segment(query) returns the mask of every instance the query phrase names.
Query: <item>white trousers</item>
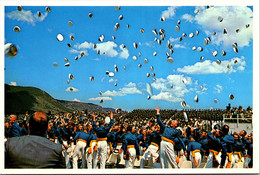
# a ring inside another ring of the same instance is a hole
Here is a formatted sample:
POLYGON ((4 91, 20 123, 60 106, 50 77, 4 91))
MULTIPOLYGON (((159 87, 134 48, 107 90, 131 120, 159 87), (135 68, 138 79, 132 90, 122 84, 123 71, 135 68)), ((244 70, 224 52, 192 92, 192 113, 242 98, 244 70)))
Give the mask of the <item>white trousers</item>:
POLYGON ((107 141, 98 141, 97 148, 97 154, 94 155, 94 157, 93 168, 96 169, 97 167, 97 163, 100 156, 100 169, 105 169, 107 154, 107 141))
POLYGON ((177 157, 174 151, 174 145, 172 143, 162 140, 160 144, 160 158, 161 168, 178 168, 178 166, 176 160, 177 157))
POLYGON ((125 167, 128 169, 133 169, 134 168, 134 164, 136 156, 136 152, 135 148, 128 148, 129 154, 129 160, 125 160, 125 167))
POLYGON ((140 161, 140 168, 144 168, 144 160, 147 161, 148 161, 149 157, 153 157, 152 158, 154 164, 156 158, 158 158, 159 154, 157 153, 158 149, 158 147, 154 145, 151 144, 144 153, 143 156, 140 161))
MULTIPOLYGON (((123 160, 123 156, 124 152, 122 149, 120 155, 119 153, 117 159, 117 163, 120 163, 121 160, 123 160)), ((117 144, 116 149, 120 150, 122 147, 122 145, 118 145, 117 144)))
MULTIPOLYGON (((235 162, 233 163, 238 163, 239 161, 239 155, 234 153, 233 156, 233 158, 235 162)), ((242 157, 241 160, 242 162, 242 157)))
MULTIPOLYGON (((210 152, 208 157, 207 160, 205 168, 213 168, 213 156, 214 156, 212 152, 210 152)), ((216 159, 220 165, 221 161, 221 153, 220 151, 218 155, 216 155, 216 159)))
MULTIPOLYGON (((62 154, 65 159, 65 164, 67 169, 69 169, 71 167, 69 159, 69 153, 68 153, 66 148, 62 145, 62 154)), ((69 146, 67 141, 63 141, 63 145, 64 144, 67 146, 69 146)))
MULTIPOLYGON (((236 162, 235 161, 235 156, 236 155, 232 154, 231 159, 232 159, 231 164, 231 168, 233 168, 236 162)), ((225 164, 223 168, 226 168, 228 161, 228 157, 227 155, 225 162, 225 164)))
POLYGON ((190 159, 192 163, 192 168, 199 168, 201 164, 201 153, 200 152, 196 152, 195 154, 195 158, 197 162, 198 166, 196 167, 194 163, 194 158, 193 160, 192 152, 190 152, 190 159))
POLYGON ((97 160, 93 158, 96 156, 97 152, 94 151, 94 148, 96 144, 96 142, 93 142, 91 146, 91 153, 88 153, 89 148, 87 148, 86 153, 87 167, 88 169, 92 169, 94 164, 97 165, 97 160), (95 160, 95 164, 94 162, 95 160))
POLYGON ((78 141, 75 147, 75 149, 73 155, 73 169, 78 169, 78 162, 79 156, 81 153, 82 157, 82 168, 85 168, 85 151, 86 143, 82 141, 78 141))

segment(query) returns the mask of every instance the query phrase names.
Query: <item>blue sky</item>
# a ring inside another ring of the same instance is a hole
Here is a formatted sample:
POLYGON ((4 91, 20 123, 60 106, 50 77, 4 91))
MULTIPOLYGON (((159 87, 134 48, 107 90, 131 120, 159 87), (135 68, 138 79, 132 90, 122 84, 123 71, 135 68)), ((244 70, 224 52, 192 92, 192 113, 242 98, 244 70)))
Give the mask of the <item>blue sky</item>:
POLYGON ((225 108, 229 102, 233 106, 242 106, 246 108, 253 105, 253 8, 244 6, 213 6, 207 9, 206 6, 181 6, 175 7, 161 6, 122 6, 117 12, 113 6, 86 7, 50 6, 51 12, 45 12, 45 6, 23 6, 23 11, 18 11, 16 6, 5 6, 5 43, 14 43, 18 48, 18 54, 12 58, 5 57, 5 83, 20 86, 32 86, 42 89, 57 99, 95 103, 104 107, 122 108, 130 111, 134 109, 154 109, 158 106, 164 109, 182 109, 181 102, 186 101, 187 108, 196 109, 225 108), (170 51, 167 46, 168 41, 172 44, 174 52, 170 56, 174 59, 174 63, 168 63, 166 53, 170 51), (159 30, 165 29, 165 37, 160 46, 154 38, 160 39, 159 30), (232 43, 237 43, 239 53, 234 53, 232 43), (203 42, 206 37, 211 37, 211 42, 205 46, 203 42), (64 37, 64 41, 57 41, 56 36, 61 33, 64 37), (106 76, 106 71, 114 72, 114 77, 106 76), (180 32, 174 29, 180 19, 180 32), (69 73, 73 75, 74 79, 67 83, 69 73), (147 82, 152 86, 152 95, 147 88, 147 82), (20 26, 20 32, 14 32, 14 26, 20 26), (69 60, 70 66, 66 68, 64 58, 69 60), (81 52, 86 55, 75 61, 75 56, 80 57, 81 52), (98 41, 99 36, 104 34, 104 41, 98 41), (152 29, 157 29, 158 36, 153 35, 152 29), (235 100, 228 99, 231 92, 234 96, 235 100), (194 98, 198 94, 199 103, 194 102, 194 98), (120 26, 115 32, 114 27, 117 22, 120 26), (197 51, 197 47, 203 47, 203 52, 197 51), (213 51, 219 52, 216 57, 212 56, 213 51), (226 56, 221 56, 222 49, 226 52, 226 56), (134 48, 133 42, 138 43, 138 48, 134 48), (115 64, 119 68, 117 73, 114 69, 115 64), (41 17, 37 17, 37 11, 42 13, 41 17), (223 17, 223 22, 218 21, 218 17, 223 17), (194 33, 195 37, 189 38, 190 33, 194 33), (222 34, 225 27, 228 34, 222 34), (75 40, 70 40, 70 35, 74 36, 75 40), (144 63, 144 58, 148 58, 148 63, 144 63), (90 76, 94 76, 94 81, 90 81, 90 76), (88 17, 89 12, 93 14, 92 18, 88 17), (69 21, 73 22, 72 26, 67 25, 69 21), (123 15, 123 19, 119 20, 119 15, 123 15), (217 64, 216 60, 221 60, 221 64, 217 64), (153 66, 155 70, 151 71, 150 66, 153 66), (161 21, 161 17, 165 17, 165 21, 161 21), (140 29, 144 29, 144 33, 140 33, 140 29), (138 64, 142 64, 142 68, 138 68, 138 64), (214 103, 214 99, 218 99, 218 103, 214 103), (66 46, 69 42, 73 47, 66 46), (105 103, 99 103, 101 98, 105 103), (191 50, 195 45, 196 51, 191 50), (185 39, 183 33, 188 34, 185 39), (137 60, 133 60, 133 56, 137 57, 137 60), (111 36, 117 37, 114 41, 111 36), (128 23, 131 28, 126 28, 128 23), (123 43, 127 48, 122 48, 123 43), (146 99, 149 94, 151 99, 146 99), (195 31, 199 31, 197 37, 195 31), (97 49, 93 48, 96 43, 97 49), (96 54, 99 49, 100 55, 96 54), (152 54, 156 52, 156 57, 152 54), (201 56, 205 58, 201 61, 201 56), (156 74, 152 78, 152 73, 156 74), (98 94, 102 90, 102 95, 98 94), (55 62, 58 66, 54 67, 55 62), (147 77, 148 72, 151 76, 147 77))

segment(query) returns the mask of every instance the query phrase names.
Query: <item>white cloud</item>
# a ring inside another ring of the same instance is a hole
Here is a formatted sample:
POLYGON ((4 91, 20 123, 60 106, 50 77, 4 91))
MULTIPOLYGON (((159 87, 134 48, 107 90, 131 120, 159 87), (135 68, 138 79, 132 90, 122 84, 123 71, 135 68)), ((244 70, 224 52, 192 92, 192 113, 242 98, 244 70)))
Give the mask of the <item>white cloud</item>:
POLYGON ((79 53, 84 52, 86 56, 87 54, 88 56, 88 49, 90 49, 94 50, 94 44, 90 42, 84 41, 86 42, 84 42, 80 44, 78 43, 73 46, 75 48, 70 49, 70 52, 73 53, 79 53))
POLYGON ((65 90, 68 92, 78 92, 80 90, 74 87, 69 87, 65 90))
POLYGON ((110 57, 114 57, 118 55, 118 53, 114 48, 118 47, 117 46, 117 44, 111 41, 109 41, 105 42, 96 44, 97 47, 96 50, 100 50, 101 53, 106 53, 104 54, 110 57))
POLYGON ((115 42, 111 41, 110 41, 99 43, 96 44, 96 49, 94 49, 94 43, 85 41, 86 42, 84 42, 80 44, 79 43, 74 45, 74 48, 69 51, 72 53, 81 53, 83 50, 85 53, 85 55, 88 55, 88 51, 89 49, 97 51, 99 50, 101 55, 102 54, 103 54, 109 57, 115 57, 119 56, 120 58, 127 59, 129 56, 129 52, 127 48, 122 48, 121 44, 119 47, 120 51, 119 53, 117 50, 118 46, 115 42))
POLYGON ((212 43, 219 45, 223 44, 224 47, 231 46, 235 41, 238 45, 238 47, 248 46, 253 36, 253 11, 249 7, 243 6, 216 6, 204 10, 200 10, 200 12, 195 16, 195 20, 196 20, 198 24, 202 26, 206 33, 211 34, 214 32, 218 32, 216 36, 212 36, 212 43), (223 17, 223 21, 219 23, 218 18, 219 16, 223 17), (228 34, 222 34, 225 27, 227 30, 228 34), (250 24, 249 28, 244 27, 248 24, 250 24), (236 32, 236 29, 240 29, 239 33, 236 32))
POLYGON ((9 85, 13 86, 17 86, 17 83, 12 81, 12 83, 11 81, 9 85))
POLYGON ((179 68, 176 70, 183 73, 192 74, 212 74, 229 73, 236 72, 238 69, 238 71, 242 71, 244 70, 246 65, 245 59, 243 56, 240 58, 234 58, 230 60, 226 60, 221 62, 221 64, 218 64, 209 60, 205 60, 204 62, 198 62, 193 65, 185 66, 183 68, 179 68), (228 65, 230 65, 230 68, 227 68, 228 65), (238 62, 236 63, 235 64, 235 59, 238 62))
POLYGON ((127 48, 123 48, 121 44, 120 47, 120 49, 121 51, 119 55, 121 58, 127 59, 129 56, 129 52, 127 48))
POLYGON ((162 92, 157 95, 152 96, 151 99, 156 100, 162 100, 170 102, 179 102, 183 101, 183 98, 178 97, 174 96, 175 95, 169 92, 162 92))
POLYGON ((27 10, 24 10, 20 11, 14 11, 7 13, 7 17, 14 20, 20 21, 24 21, 32 24, 33 26, 36 22, 40 22, 42 21, 46 18, 48 14, 47 12, 43 13, 41 17, 40 16, 39 18, 37 13, 33 14, 30 10, 26 11, 27 10))
POLYGON ((100 101, 102 99, 104 101, 110 101, 113 99, 110 97, 97 97, 93 98, 89 98, 88 100, 95 101, 100 101))
POLYGON ((184 45, 176 44, 175 43, 174 48, 186 48, 184 45))
POLYGON ((216 90, 214 93, 221 93, 223 89, 223 87, 221 85, 217 84, 216 87, 213 88, 216 90))
POLYGON ((109 90, 103 93, 103 96, 124 96, 130 94, 142 94, 142 92, 138 89, 136 88, 136 84, 131 82, 129 84, 125 85, 125 87, 119 89, 119 91, 114 91, 116 90, 110 91, 109 90))
POLYGON ((182 17, 183 19, 188 21, 191 22, 195 19, 194 18, 193 16, 188 14, 184 14, 182 17))
POLYGON ((94 46, 94 44, 90 42, 90 43, 85 41, 85 42, 80 44, 78 43, 74 45, 74 48, 79 49, 77 50, 84 49, 92 49, 94 46))
POLYGON ((170 102, 179 102, 183 100, 185 94, 193 90, 191 89, 187 89, 187 85, 191 85, 192 83, 191 77, 186 77, 183 75, 168 75, 166 79, 161 78, 157 78, 157 81, 152 83, 151 85, 152 87, 153 88, 160 91, 160 93, 151 97, 151 99, 156 100, 164 100, 170 102), (185 78, 186 84, 182 82, 185 78))
POLYGON ((168 7, 168 9, 164 11, 163 11, 161 16, 167 18, 165 19, 173 17, 175 14, 176 7, 170 6, 172 7, 168 7))
POLYGON ((73 101, 76 102, 80 102, 80 100, 76 98, 74 98, 73 101))

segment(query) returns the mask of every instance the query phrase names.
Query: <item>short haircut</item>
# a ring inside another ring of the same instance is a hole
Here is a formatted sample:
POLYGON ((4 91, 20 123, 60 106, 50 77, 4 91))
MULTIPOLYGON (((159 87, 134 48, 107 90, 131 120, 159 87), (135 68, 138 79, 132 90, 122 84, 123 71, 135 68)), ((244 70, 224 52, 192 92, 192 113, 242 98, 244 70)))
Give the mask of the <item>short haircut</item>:
POLYGON ((44 136, 48 126, 48 121, 49 121, 47 116, 44 112, 40 111, 37 112, 36 111, 32 117, 31 116, 29 122, 30 130, 30 134, 35 135, 37 135, 44 136))

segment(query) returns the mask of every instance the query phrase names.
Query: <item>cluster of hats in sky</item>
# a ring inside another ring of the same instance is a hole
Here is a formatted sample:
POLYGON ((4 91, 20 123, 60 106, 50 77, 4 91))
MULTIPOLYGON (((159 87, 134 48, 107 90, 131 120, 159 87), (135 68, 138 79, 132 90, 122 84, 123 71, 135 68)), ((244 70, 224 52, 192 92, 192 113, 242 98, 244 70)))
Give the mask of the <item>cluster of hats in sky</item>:
MULTIPOLYGON (((160 46, 166 39, 166 31, 163 29, 154 29, 151 31, 155 37, 154 41, 160 46)), ((17 55, 18 51, 17 47, 11 43, 7 43, 5 46, 5 53, 7 57, 11 58, 17 55)), ((167 40, 167 44, 166 61, 170 64, 174 62, 172 55, 174 52, 173 46, 169 40, 167 40)), ((188 34, 183 32, 178 38, 179 42, 183 41, 186 37, 193 38, 199 35, 201 33, 197 30, 188 34)), ((151 84, 147 82, 146 86, 146 90, 149 94, 147 98, 149 100, 153 95, 153 90, 151 84)), ((114 71, 106 71, 105 74, 109 77, 114 77, 116 72, 118 74, 118 66, 114 64, 114 71)), ((153 77, 153 81, 156 81, 156 74, 152 71, 154 71, 154 66, 150 66, 151 73, 146 73, 146 77, 153 77)), ((181 30, 181 20, 178 20, 176 25, 174 29, 178 34, 181 30)), ((193 51, 202 52, 205 50, 202 46, 193 46, 192 49, 193 51)), ((57 41, 61 42, 65 39, 62 33, 58 33, 56 37, 57 41)), ((207 37, 202 41, 205 46, 211 43, 211 37, 207 37)), ((71 73, 69 73, 67 81, 68 85, 75 77, 71 73)), ((238 53, 238 44, 233 42, 232 46, 235 53, 238 53)), ((101 43, 103 42, 106 36, 102 33, 97 40, 101 43)), ((75 61, 85 56, 85 52, 81 52, 79 56, 75 56, 75 61)), ((64 66, 69 68, 70 64, 68 59, 64 57, 64 62, 65 62, 64 66)), ((117 22, 113 28, 115 32, 120 28, 120 23, 117 22)), ((22 29, 18 26, 13 27, 14 32, 20 32, 22 29)), ((93 45, 94 49, 96 49, 98 54, 106 54, 101 52, 101 50, 98 50, 96 44, 93 45)), ((136 61, 141 55, 140 51, 137 56, 132 57, 133 61, 136 61)), ((219 54, 218 51, 213 51, 211 56, 215 57, 219 54)), ((139 47, 137 42, 133 42, 133 46, 136 50, 139 47)), ((222 16, 218 16, 217 19, 220 23, 224 20, 222 16)), ((119 22, 125 18, 124 17, 121 13, 118 18, 119 22)), ((73 26, 73 20, 68 20, 68 26, 73 26)), ((198 103, 199 101, 198 95, 194 96, 194 101, 198 103)), ((182 100, 181 105, 184 109, 186 106, 186 102, 182 100)), ((230 94, 229 97, 230 101, 235 99, 233 94, 230 94)), ((90 76, 89 78, 90 82, 95 80, 95 76, 90 76)), ((46 12, 51 12, 51 7, 45 7, 46 12)), ((115 11, 120 11, 121 7, 119 6, 115 6, 115 11)), ((220 54, 222 56, 226 56, 226 53, 223 49, 220 54)), ((163 15, 160 19, 161 22, 164 22, 166 19, 163 15)), ((37 14, 39 18, 43 15, 39 10, 37 14)), ((149 61, 146 57, 143 61, 146 65, 149 61)), ((227 34, 228 32, 226 28, 223 29, 223 34, 227 34)), ((17 8, 18 11, 22 11, 23 9, 20 5, 17 8)), ((70 40, 74 41, 75 39, 73 35, 70 35, 70 40)), ((58 62, 54 62, 53 64, 54 68, 58 66, 58 62)), ((92 18, 94 14, 89 12, 88 17, 92 18)), ((145 28, 140 28, 140 32, 143 33, 145 32, 145 28)), ((184 78, 181 83, 187 84, 187 80, 184 78)), ((71 43, 67 43, 67 45, 70 49, 72 47, 71 43)), ((218 58, 216 61, 217 64, 221 64, 221 62, 218 58)), ((195 9, 194 13, 199 13, 199 9, 195 9)), ((202 62, 205 58, 201 55, 200 59, 202 62)), ((143 65, 141 63, 137 65, 140 69, 143 65)), ((122 48, 126 48, 125 44, 121 44, 122 48)), ((153 54, 153 56, 157 56, 156 50, 153 54)), ((130 24, 127 24, 126 28, 130 28, 130 24)), ((102 103, 105 101, 101 98, 100 103, 102 103)), ((217 103, 219 99, 215 99, 214 102, 217 103)), ((117 38, 113 35, 112 38, 114 40, 117 38)), ((236 32, 240 32, 240 29, 237 29, 236 32)), ((99 95, 102 96, 102 92, 100 91, 99 95)), ((247 28, 251 25, 247 24, 246 27, 247 28)), ((216 36, 216 31, 212 34, 216 36)), ((226 67, 230 69, 230 64, 226 67)), ((117 87, 117 82, 113 85, 117 87)), ((123 70, 127 69, 124 65, 123 70)), ((75 89, 71 88, 71 92, 75 89)), ((235 65, 237 62, 235 59, 235 65)), ((173 88, 173 85, 170 86, 173 88)))

